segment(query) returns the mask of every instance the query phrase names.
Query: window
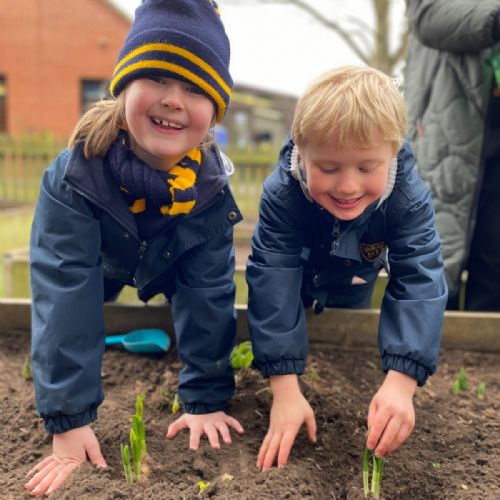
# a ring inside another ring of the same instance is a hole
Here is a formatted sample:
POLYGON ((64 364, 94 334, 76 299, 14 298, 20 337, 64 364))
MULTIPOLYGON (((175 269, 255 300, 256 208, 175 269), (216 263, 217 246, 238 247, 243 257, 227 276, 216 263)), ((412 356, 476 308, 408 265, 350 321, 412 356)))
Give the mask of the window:
POLYGON ((6 82, 4 77, 0 75, 0 133, 7 133, 7 89, 6 82))
POLYGON ((108 96, 109 82, 108 80, 82 80, 81 85, 81 94, 82 98, 81 103, 81 114, 85 113, 94 103, 108 96))

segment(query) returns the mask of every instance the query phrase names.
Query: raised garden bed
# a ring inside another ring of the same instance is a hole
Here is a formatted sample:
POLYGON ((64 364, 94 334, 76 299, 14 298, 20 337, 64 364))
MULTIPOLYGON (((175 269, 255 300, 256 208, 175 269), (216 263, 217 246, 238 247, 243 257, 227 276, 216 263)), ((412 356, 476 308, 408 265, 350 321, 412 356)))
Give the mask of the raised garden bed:
MULTIPOLYGON (((106 399, 100 410, 95 430, 110 468, 97 472, 88 464, 82 466, 53 498, 78 499, 148 498, 161 499, 201 498, 242 499, 363 498, 361 471, 367 408, 371 397, 383 379, 376 349, 344 342, 344 346, 333 345, 334 341, 313 342, 307 370, 302 380, 305 393, 316 412, 318 427, 318 442, 314 445, 308 443, 304 433, 300 434, 288 465, 283 469, 261 473, 255 468, 256 454, 267 429, 270 395, 260 375, 252 370, 242 375, 230 411, 245 427, 245 436, 233 436, 233 444, 214 451, 205 442, 198 452, 187 450, 188 436, 186 431, 171 442, 164 438, 168 424, 175 418, 170 412, 170 400, 176 389, 177 374, 180 368, 175 350, 163 357, 138 356, 113 349, 105 353, 103 376, 106 399), (149 455, 149 475, 143 483, 126 485, 121 467, 119 445, 127 442, 131 416, 134 412, 135 396, 139 393, 145 393, 144 417, 149 455), (208 487, 200 494, 197 481, 209 482, 208 487)), ((438 373, 424 389, 419 389, 415 398, 417 421, 416 430, 404 446, 386 459, 382 491, 382 498, 453 499, 500 499, 500 457, 497 451, 500 447, 500 352, 474 352, 444 348, 438 373), (452 384, 461 367, 465 369, 471 389, 457 396, 451 394, 452 384), (480 381, 486 383, 486 396, 482 401, 476 397, 475 388, 480 381)), ((32 383, 23 379, 21 368, 29 349, 29 334, 2 328, 0 324, 0 425, 3 440, 0 479, 3 499, 22 499, 24 476, 31 466, 50 451, 50 439, 45 435, 41 421, 35 416, 32 383)), ((333 330, 332 317, 326 316, 328 328, 333 330)), ((310 327, 321 330, 316 321, 310 327)))

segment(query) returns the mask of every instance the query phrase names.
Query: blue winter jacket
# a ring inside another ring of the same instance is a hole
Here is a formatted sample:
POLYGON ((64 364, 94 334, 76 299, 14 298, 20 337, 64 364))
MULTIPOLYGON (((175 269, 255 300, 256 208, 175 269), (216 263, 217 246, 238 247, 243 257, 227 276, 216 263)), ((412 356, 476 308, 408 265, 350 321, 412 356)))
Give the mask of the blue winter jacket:
POLYGON ((350 222, 340 221, 316 203, 308 201, 296 179, 290 174, 290 157, 293 145, 290 140, 282 150, 278 166, 265 183, 260 206, 260 218, 252 239, 252 252, 247 265, 247 279, 249 287, 248 315, 256 365, 265 376, 303 373, 308 346, 304 308, 314 304, 318 313, 324 307, 367 307, 380 269, 385 266, 391 274, 382 304, 379 328, 379 345, 384 371, 395 370, 415 378, 420 386, 436 371, 440 342, 440 335, 447 296, 439 238, 434 226, 434 212, 428 190, 414 168, 414 159, 407 142, 399 152, 396 180, 391 195, 379 205, 376 200, 356 219, 350 222))
POLYGON ((139 296, 144 302, 159 292, 170 298, 179 354, 185 366, 180 375, 179 394, 187 413, 206 413, 224 409, 234 390, 234 378, 228 359, 235 337, 233 226, 242 218, 229 189, 224 165, 215 146, 205 153, 197 181, 199 195, 195 209, 185 218, 172 218, 166 229, 148 241, 140 241, 135 220, 103 159, 85 160, 80 147, 62 152, 44 173, 32 228, 30 258, 32 295, 32 358, 38 414, 44 418, 47 432, 58 433, 85 425, 97 418, 97 409, 104 397, 101 380, 101 365, 104 348, 103 302, 107 299, 106 290, 117 289, 126 284, 137 287, 139 296))

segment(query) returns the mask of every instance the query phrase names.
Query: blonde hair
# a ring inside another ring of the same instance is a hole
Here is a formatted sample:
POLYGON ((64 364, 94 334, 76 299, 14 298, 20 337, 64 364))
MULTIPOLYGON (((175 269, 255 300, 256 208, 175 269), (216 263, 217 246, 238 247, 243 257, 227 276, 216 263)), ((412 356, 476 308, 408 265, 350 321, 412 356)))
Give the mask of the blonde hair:
MULTIPOLYGON (((116 98, 111 98, 99 101, 92 106, 80 119, 74 129, 68 143, 68 148, 74 148, 77 143, 83 143, 83 152, 86 159, 99 158, 104 156, 109 148, 116 139, 121 129, 127 130, 127 126, 125 114, 125 92, 121 92, 116 98)), ((214 133, 209 130, 208 134, 202 142, 200 148, 205 149, 215 142, 214 133)), ((133 137, 129 134, 130 141, 133 142, 133 137)))
POLYGON ((83 143, 83 152, 86 159, 96 158, 104 156, 111 145, 116 139, 120 130, 126 128, 125 109, 125 93, 123 92, 118 97, 99 101, 92 106, 79 120, 69 140, 68 147, 72 148, 78 143, 83 143))
POLYGON ((378 130, 384 140, 393 144, 395 151, 401 148, 407 128, 407 106, 398 88, 390 77, 378 70, 368 67, 344 66, 327 73, 313 82, 299 100, 295 112, 292 127, 292 138, 299 148, 311 142, 321 145, 335 138, 340 148, 349 147, 367 148, 373 146, 373 133, 378 130))

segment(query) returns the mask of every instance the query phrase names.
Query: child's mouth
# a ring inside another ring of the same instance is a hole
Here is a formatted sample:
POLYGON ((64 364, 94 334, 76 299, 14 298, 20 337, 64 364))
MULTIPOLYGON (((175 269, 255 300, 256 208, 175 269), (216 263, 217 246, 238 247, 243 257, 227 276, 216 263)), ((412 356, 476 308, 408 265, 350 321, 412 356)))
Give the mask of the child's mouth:
POLYGON ((170 130, 181 130, 185 127, 183 125, 175 122, 157 118, 151 118, 152 122, 157 126, 163 129, 170 130))
POLYGON ((333 197, 331 197, 334 202, 339 208, 346 209, 350 209, 356 207, 362 198, 362 196, 360 196, 360 197, 348 199, 344 199, 333 197))

